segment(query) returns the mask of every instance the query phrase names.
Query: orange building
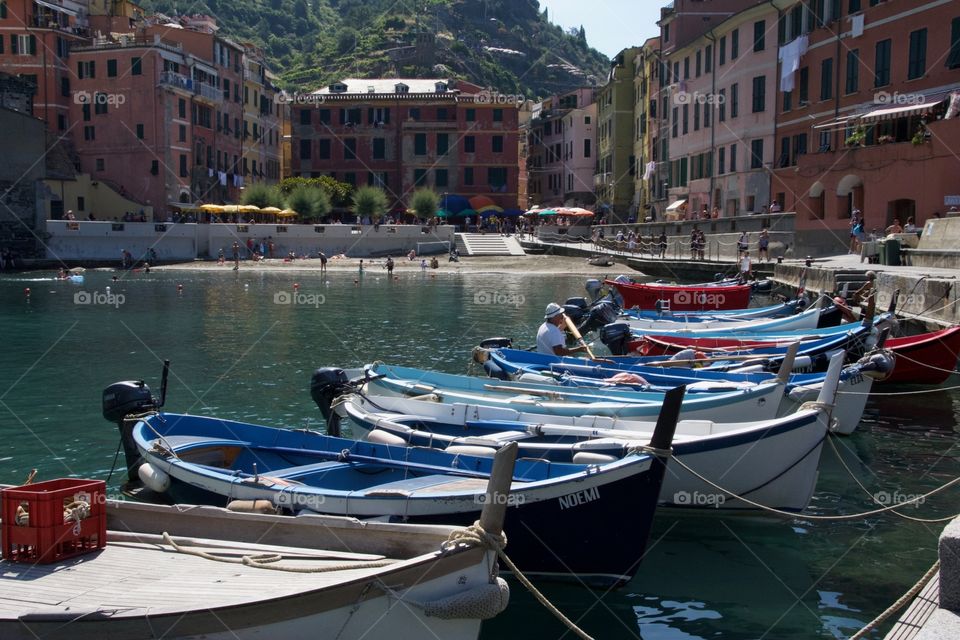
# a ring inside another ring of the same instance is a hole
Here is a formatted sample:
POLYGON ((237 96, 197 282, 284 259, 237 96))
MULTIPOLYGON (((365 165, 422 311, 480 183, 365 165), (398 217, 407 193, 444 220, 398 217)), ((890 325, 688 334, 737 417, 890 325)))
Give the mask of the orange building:
POLYGON ((960 4, 936 1, 892 2, 821 0, 817 2, 794 2, 782 10, 779 27, 780 49, 776 162, 771 189, 787 211, 796 210, 796 252, 804 254, 843 252, 848 244, 850 216, 855 209, 863 211, 866 232, 884 230, 896 217, 903 223, 912 216, 918 226, 937 212, 946 212, 948 202, 960 201, 956 152, 960 142, 960 49, 960 4))

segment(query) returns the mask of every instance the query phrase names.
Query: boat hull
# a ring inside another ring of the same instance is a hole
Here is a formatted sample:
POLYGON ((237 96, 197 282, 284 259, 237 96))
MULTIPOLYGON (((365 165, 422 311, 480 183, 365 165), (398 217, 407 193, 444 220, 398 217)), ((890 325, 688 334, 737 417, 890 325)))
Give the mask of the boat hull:
POLYGON ((605 284, 616 288, 624 299, 624 309, 637 308, 644 310, 656 310, 659 302, 667 300, 671 311, 706 311, 743 309, 748 307, 751 295, 751 285, 715 286, 692 286, 628 283, 606 280, 605 284))
POLYGON ((956 369, 960 347, 960 325, 938 331, 915 336, 895 338, 888 338, 884 346, 894 354, 896 360, 894 369, 889 377, 883 380, 881 384, 928 384, 935 385, 944 383, 956 369))

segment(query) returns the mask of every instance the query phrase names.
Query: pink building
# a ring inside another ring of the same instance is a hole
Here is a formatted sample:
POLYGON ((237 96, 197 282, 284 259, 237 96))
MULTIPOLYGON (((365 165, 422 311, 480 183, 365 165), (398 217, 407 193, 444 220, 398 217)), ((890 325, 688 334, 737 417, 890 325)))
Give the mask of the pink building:
POLYGON ((717 206, 724 217, 765 212, 770 204, 770 173, 773 163, 776 104, 777 34, 778 12, 771 4, 763 2, 737 13, 682 46, 665 47, 664 56, 669 78, 666 94, 661 94, 664 117, 668 118, 669 166, 667 177, 670 205, 667 213, 685 212, 688 218, 699 217, 705 207, 709 213, 717 206))
POLYGON ((544 207, 560 205, 586 207, 595 204, 596 196, 593 190, 593 176, 596 164, 596 128, 597 110, 595 89, 587 87, 547 99, 533 107, 532 117, 528 125, 529 158, 528 163, 530 204, 544 207))

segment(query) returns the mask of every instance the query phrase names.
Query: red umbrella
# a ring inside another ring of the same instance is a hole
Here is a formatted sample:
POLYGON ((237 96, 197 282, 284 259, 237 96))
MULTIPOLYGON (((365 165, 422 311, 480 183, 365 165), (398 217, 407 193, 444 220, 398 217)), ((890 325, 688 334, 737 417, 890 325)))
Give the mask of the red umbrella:
POLYGON ((492 199, 486 196, 474 196, 469 199, 470 207, 478 211, 486 207, 496 204, 492 199))

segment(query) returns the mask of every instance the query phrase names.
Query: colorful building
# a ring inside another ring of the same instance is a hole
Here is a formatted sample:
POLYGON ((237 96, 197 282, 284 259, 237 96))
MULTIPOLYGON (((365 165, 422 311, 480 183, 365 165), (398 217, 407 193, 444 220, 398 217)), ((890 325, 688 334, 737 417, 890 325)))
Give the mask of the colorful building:
POLYGON ((551 97, 535 105, 526 133, 529 140, 527 170, 529 177, 529 204, 544 208, 552 206, 591 207, 597 200, 592 185, 596 159, 596 126, 597 112, 595 100, 596 88, 587 87, 551 97))
POLYGON ((837 253, 848 246, 851 213, 857 208, 863 212, 866 230, 880 233, 897 218, 902 224, 911 216, 918 226, 953 203, 960 203, 955 149, 960 145, 960 37, 960 5, 930 0, 907 3, 861 1, 818 3, 792 2, 784 9, 779 28, 781 61, 778 100, 777 151, 773 190, 788 210, 796 210, 797 250, 802 253, 837 253))
POLYGON ((641 50, 638 46, 623 50, 613 58, 606 84, 597 91, 598 124, 597 129, 598 160, 594 179, 594 187, 602 212, 609 216, 609 221, 626 221, 631 215, 630 210, 633 202, 634 180, 637 169, 637 161, 634 152, 634 92, 635 60, 641 50))
POLYGON ((637 169, 634 174, 634 194, 630 212, 636 213, 639 221, 654 217, 656 212, 652 206, 654 201, 660 196, 661 185, 656 178, 656 150, 658 142, 657 119, 659 92, 660 47, 658 38, 650 38, 642 46, 634 61, 634 147, 633 154, 636 159, 637 169))
POLYGON ((310 94, 293 96, 291 120, 292 150, 291 168, 293 176, 316 177, 327 175, 354 185, 376 185, 386 190, 393 209, 405 209, 413 189, 428 186, 441 195, 484 196, 503 209, 513 209, 527 205, 519 202, 519 110, 517 100, 491 93, 464 81, 443 79, 345 79, 310 94))
POLYGON ((281 177, 280 139, 282 135, 282 119, 287 110, 278 97, 280 91, 276 84, 276 78, 267 67, 263 51, 252 44, 244 44, 243 64, 244 74, 243 101, 244 108, 242 172, 248 184, 257 182, 276 183, 281 177))

